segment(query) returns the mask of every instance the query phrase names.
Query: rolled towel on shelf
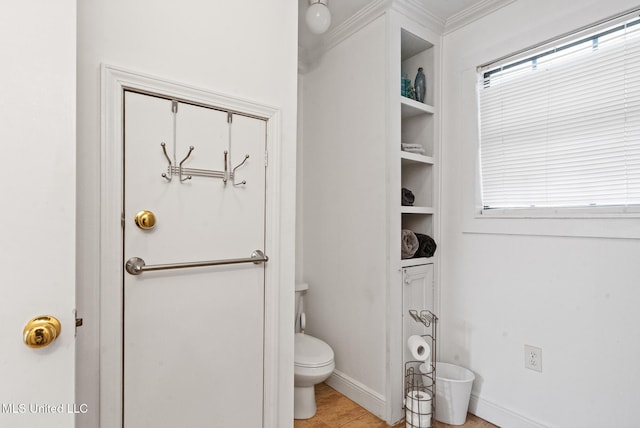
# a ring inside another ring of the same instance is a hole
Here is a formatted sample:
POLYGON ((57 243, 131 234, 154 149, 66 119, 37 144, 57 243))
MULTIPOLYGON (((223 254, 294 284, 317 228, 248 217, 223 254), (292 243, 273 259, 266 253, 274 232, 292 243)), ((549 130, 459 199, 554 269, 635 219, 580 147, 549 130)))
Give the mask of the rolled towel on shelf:
POLYGON ((404 229, 402 230, 401 245, 401 255, 402 259, 412 258, 418 249, 419 243, 418 239, 415 233, 410 230, 404 229))
POLYGON ((436 250, 437 246, 434 240, 430 236, 423 234, 415 233, 416 237, 418 240, 418 247, 414 254, 414 258, 422 257, 426 257, 428 258, 433 256, 436 250))
POLYGON ((402 188, 402 206, 413 206, 415 200, 415 196, 414 195, 410 190, 406 188, 402 188))

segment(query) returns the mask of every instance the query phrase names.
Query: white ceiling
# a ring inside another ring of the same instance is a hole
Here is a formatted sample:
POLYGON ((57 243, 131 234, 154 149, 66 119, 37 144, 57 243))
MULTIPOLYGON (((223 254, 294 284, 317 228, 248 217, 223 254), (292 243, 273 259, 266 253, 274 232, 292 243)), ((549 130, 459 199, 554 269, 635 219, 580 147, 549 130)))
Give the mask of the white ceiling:
MULTIPOLYGON (((431 14, 443 23, 446 23, 451 17, 472 9, 482 8, 493 4, 493 1, 483 0, 419 0, 420 4, 431 14)), ((329 0, 328 4, 332 17, 332 22, 329 31, 345 21, 372 2, 374 0, 329 0)), ((312 34, 307 28, 304 17, 310 0, 299 0, 299 45, 304 49, 310 49, 318 45, 320 36, 312 34)))

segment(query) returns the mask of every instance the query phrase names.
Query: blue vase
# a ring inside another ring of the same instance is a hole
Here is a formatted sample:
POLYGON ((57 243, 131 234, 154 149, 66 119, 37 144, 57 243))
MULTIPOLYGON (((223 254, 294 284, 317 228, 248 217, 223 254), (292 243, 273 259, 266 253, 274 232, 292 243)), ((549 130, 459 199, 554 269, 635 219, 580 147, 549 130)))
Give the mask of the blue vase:
POLYGON ((414 84, 416 96, 416 100, 423 103, 425 102, 426 90, 426 78, 423 72, 423 68, 419 66, 415 79, 414 84))

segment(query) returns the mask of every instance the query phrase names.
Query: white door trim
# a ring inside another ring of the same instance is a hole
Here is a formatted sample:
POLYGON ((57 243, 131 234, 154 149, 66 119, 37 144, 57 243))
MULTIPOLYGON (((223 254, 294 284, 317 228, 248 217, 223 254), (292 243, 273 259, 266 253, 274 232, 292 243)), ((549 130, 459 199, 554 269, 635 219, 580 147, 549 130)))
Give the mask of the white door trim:
POLYGON ((266 183, 265 253, 269 256, 270 260, 265 269, 264 402, 264 428, 277 428, 278 418, 279 365, 280 355, 279 345, 280 279, 284 266, 281 254, 280 224, 281 178, 281 111, 276 108, 151 76, 103 64, 101 68, 101 185, 100 264, 100 427, 122 427, 122 331, 123 265, 121 216, 123 211, 123 119, 122 115, 123 89, 128 88, 218 107, 267 119, 267 145, 269 153, 266 183))

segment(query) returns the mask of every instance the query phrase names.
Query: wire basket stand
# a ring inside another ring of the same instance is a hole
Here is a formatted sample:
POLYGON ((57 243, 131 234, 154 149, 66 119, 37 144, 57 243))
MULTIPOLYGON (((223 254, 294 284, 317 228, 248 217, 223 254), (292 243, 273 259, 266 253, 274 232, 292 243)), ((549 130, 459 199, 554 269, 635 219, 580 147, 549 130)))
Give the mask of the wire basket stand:
POLYGON ((431 428, 435 426, 436 372, 435 356, 436 352, 436 326, 438 319, 431 311, 425 310, 420 311, 414 310, 409 310, 409 314, 415 321, 424 325, 427 329, 427 333, 421 336, 431 346, 431 356, 425 361, 406 361, 405 366, 405 376, 404 403, 406 428, 431 428))

